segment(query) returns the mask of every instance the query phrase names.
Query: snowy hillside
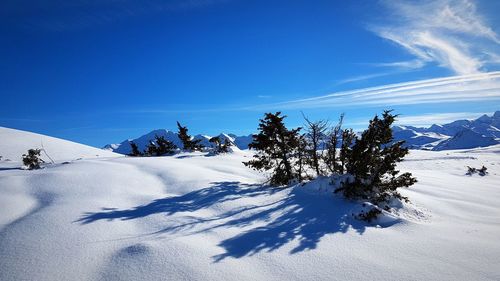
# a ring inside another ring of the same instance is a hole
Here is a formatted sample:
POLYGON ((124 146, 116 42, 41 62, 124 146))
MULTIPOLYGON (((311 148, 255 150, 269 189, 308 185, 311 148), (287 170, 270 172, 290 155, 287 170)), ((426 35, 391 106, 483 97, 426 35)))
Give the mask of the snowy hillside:
MULTIPOLYGON (((26 153, 28 149, 37 148, 41 149, 43 147, 49 156, 55 161, 74 160, 80 158, 114 157, 121 156, 121 155, 108 151, 56 138, 34 133, 2 127, 0 127, 0 155, 4 160, 8 159, 15 162, 21 161, 22 154, 26 153)), ((42 152, 42 158, 48 162, 49 160, 46 154, 42 152)))
MULTIPOLYGON (((161 157, 118 157, 86 159, 65 164, 48 165, 45 169, 33 171, 19 170, 16 163, 0 161, 0 280, 294 280, 500 280, 500 251, 498 219, 500 215, 500 145, 479 149, 451 151, 427 151, 413 150, 400 167, 404 171, 411 171, 420 181, 412 187, 402 191, 413 202, 400 207, 392 216, 371 224, 356 220, 351 215, 358 206, 330 192, 327 178, 320 178, 316 182, 284 189, 264 186, 265 177, 245 167, 242 163, 250 158, 253 152, 243 151, 215 156, 198 153, 161 157), (487 166, 489 174, 483 177, 465 175, 467 165, 475 167, 487 166)), ((44 143, 47 150, 52 142, 65 149, 60 150, 50 146, 51 153, 73 159, 76 155, 94 155, 98 150, 46 137, 44 143)), ((2 138, 2 154, 17 155, 21 149, 17 144, 9 144, 2 138)), ((28 134, 33 137, 29 146, 37 142, 39 135, 28 134)), ((7 132, 25 137, 20 131, 1 130, 7 132)))

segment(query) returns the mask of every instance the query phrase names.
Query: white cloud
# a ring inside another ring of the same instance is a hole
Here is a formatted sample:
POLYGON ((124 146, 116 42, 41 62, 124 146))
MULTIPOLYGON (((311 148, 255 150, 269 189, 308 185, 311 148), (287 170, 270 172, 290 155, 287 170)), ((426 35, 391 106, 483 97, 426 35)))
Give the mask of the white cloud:
POLYGON ((263 105, 251 108, 254 109, 267 109, 271 108, 286 109, 321 108, 353 106, 382 106, 432 103, 455 102, 471 101, 500 100, 500 71, 438 78, 407 82, 340 92, 330 94, 311 98, 295 100, 280 103, 263 105))
MULTIPOLYGON (((485 19, 478 13, 474 3, 467 0, 436 0, 436 1, 412 2, 405 2, 387 1, 383 2, 390 14, 386 23, 372 25, 368 27, 379 36, 391 41, 402 47, 415 56, 419 63, 409 64, 407 66, 422 66, 429 63, 436 63, 441 66, 449 69, 459 75, 478 73, 482 71, 484 64, 495 63, 493 59, 499 51, 500 39, 493 29, 488 26, 485 19)), ((396 62, 396 66, 401 67, 402 65, 396 62)))
POLYGON ((458 120, 465 119, 471 120, 476 119, 481 116, 485 114, 491 115, 491 113, 477 112, 454 112, 452 113, 432 113, 417 115, 405 116, 403 115, 398 117, 396 123, 403 125, 424 126, 428 126, 434 124, 444 124, 458 120))

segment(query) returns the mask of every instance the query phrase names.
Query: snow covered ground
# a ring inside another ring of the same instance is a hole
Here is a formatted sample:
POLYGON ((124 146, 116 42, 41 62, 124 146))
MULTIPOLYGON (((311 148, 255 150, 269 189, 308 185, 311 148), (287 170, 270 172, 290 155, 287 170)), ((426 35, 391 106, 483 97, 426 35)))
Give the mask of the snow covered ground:
POLYGON ((209 156, 199 153, 162 157, 138 158, 126 157, 53 138, 44 138, 44 146, 57 163, 35 171, 20 170, 19 155, 40 142, 37 135, 0 128, 0 154, 12 161, 0 160, 0 280, 421 280, 500 280, 500 145, 479 149, 434 152, 414 150, 400 166, 402 170, 412 172, 419 182, 403 193, 413 202, 397 211, 392 219, 382 221, 378 224, 366 224, 351 217, 358 206, 328 192, 327 179, 320 179, 313 183, 286 189, 263 187, 264 176, 245 167, 241 162, 252 156, 247 150, 227 155, 209 156), (483 177, 465 175, 467 165, 479 168, 484 164, 490 173, 483 177))

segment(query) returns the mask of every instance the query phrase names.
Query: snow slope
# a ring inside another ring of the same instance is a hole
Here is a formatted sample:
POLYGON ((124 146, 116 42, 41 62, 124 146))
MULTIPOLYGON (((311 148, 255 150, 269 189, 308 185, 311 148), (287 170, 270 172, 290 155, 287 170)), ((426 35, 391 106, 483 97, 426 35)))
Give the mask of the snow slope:
MULTIPOLYGON (((8 159, 16 162, 22 160, 22 154, 27 153, 28 149, 35 148, 41 149, 43 147, 49 156, 55 161, 74 160, 80 158, 116 157, 121 155, 115 153, 65 140, 29 132, 2 127, 0 127, 0 156, 2 156, 4 160, 8 159)), ((42 151, 41 156, 45 161, 49 161, 49 158, 42 151)))
POLYGON ((407 160, 399 165, 402 170, 412 172, 420 182, 404 192, 413 202, 396 213, 393 220, 371 225, 353 219, 351 214, 358 206, 328 192, 327 179, 286 189, 263 187, 264 176, 245 167, 241 162, 249 159, 251 152, 244 151, 209 157, 202 153, 182 154, 174 156, 142 158, 122 157, 83 160, 49 166, 42 170, 28 171, 13 168, 13 163, 0 161, 0 280, 306 280, 500 280, 500 244, 498 240, 500 233, 500 145, 481 149, 450 151, 412 151, 407 160), (483 177, 465 175, 467 165, 476 167, 487 166, 489 174, 483 177))

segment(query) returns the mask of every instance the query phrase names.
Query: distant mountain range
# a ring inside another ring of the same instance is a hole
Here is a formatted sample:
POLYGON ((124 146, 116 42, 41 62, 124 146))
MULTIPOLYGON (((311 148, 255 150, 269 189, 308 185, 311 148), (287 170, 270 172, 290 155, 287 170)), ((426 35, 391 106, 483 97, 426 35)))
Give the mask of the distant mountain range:
MULTIPOLYGON (((182 143, 179 138, 177 133, 164 129, 157 129, 135 139, 129 139, 125 140, 118 144, 109 144, 103 147, 103 149, 112 151, 118 153, 125 154, 129 154, 131 151, 130 142, 132 141, 138 145, 139 150, 144 151, 144 150, 151 140, 155 140, 155 136, 162 136, 173 143, 178 147, 182 147, 182 143)), ((244 136, 237 136, 233 134, 226 134, 222 133, 218 135, 221 140, 227 138, 237 147, 241 149, 247 149, 252 140, 252 135, 244 136)), ((200 140, 202 145, 206 147, 211 147, 213 144, 208 141, 212 138, 212 136, 204 135, 199 134, 193 137, 193 139, 200 140)))
POLYGON ((410 126, 394 126, 393 129, 395 140, 406 140, 406 146, 412 149, 441 150, 464 149, 489 146, 500 143, 500 111, 496 111, 492 116, 484 115, 474 120, 458 120, 447 124, 439 125, 435 124, 427 128, 423 128, 410 126))
MULTIPOLYGON (((410 126, 393 126, 394 140, 402 140, 406 141, 406 146, 411 149, 440 150, 465 149, 494 145, 500 143, 500 111, 496 111, 492 116, 484 115, 474 120, 458 120, 447 124, 439 125, 435 124, 427 128, 410 126)), ((135 139, 128 139, 118 144, 107 144, 104 149, 123 154, 127 154, 131 152, 131 148, 129 142, 132 141, 137 144, 140 150, 144 150, 149 143, 150 140, 154 140, 156 135, 165 137, 179 147, 182 147, 182 143, 178 137, 177 133, 164 129, 157 129, 135 139)), ((222 139, 227 138, 235 144, 240 149, 247 149, 252 140, 252 135, 242 136, 222 133, 218 135, 222 139)), ((198 134, 192 138, 199 139, 203 145, 209 147, 213 144, 209 143, 210 136, 198 134)))

